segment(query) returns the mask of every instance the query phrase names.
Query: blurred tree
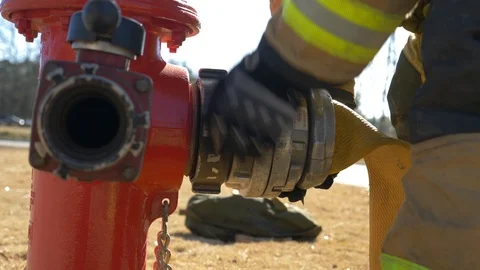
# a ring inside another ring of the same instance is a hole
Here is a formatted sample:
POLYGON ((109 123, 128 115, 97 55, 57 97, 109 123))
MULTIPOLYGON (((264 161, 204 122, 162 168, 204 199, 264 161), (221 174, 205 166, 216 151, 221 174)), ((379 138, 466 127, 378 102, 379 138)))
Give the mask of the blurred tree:
POLYGON ((358 91, 356 91, 355 96, 355 100, 356 106, 355 111, 359 114, 363 116, 364 116, 361 111, 360 109, 361 103, 361 93, 358 91))
POLYGON ((36 38, 33 43, 27 43, 22 35, 18 34, 17 30, 13 24, 3 19, 0 19, 0 59, 2 60, 7 59, 12 62, 15 62, 28 60, 33 61, 37 61, 39 57, 40 37, 36 38))
POLYGON ((36 39, 34 43, 19 43, 18 41, 24 39, 18 33, 14 25, 6 20, 0 19, 0 80, 2 83, 0 86, 0 114, 14 114, 20 117, 26 118, 30 118, 33 111, 33 107, 35 96, 35 91, 37 84, 39 52, 39 38, 36 39))
POLYGON ((5 60, 0 61, 0 80, 3 84, 0 84, 0 114, 13 114, 25 118, 31 118, 33 111, 33 106, 35 98, 35 92, 37 85, 37 78, 39 66, 38 61, 31 61, 27 60, 20 62, 12 62, 5 60))
MULTIPOLYGON (((382 94, 382 103, 384 104, 388 104, 387 100, 387 96, 390 86, 393 75, 395 71, 397 62, 399 57, 395 49, 395 44, 396 40, 395 38, 395 34, 392 34, 387 41, 388 47, 387 60, 386 67, 388 72, 387 73, 387 78, 386 76, 385 81, 384 88, 382 94)), ((386 116, 390 114, 389 113, 384 110, 382 116, 386 116)))

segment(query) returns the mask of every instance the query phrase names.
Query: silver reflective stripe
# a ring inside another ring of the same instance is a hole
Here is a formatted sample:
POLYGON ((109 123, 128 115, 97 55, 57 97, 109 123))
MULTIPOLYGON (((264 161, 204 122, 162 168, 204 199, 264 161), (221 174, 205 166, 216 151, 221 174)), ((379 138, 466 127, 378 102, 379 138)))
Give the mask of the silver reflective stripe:
POLYGON ((292 0, 292 3, 302 12, 304 16, 323 29, 335 35, 336 36, 352 43, 360 45, 364 47, 377 49, 385 42, 388 37, 388 34, 374 31, 355 24, 333 13, 315 0, 292 0))

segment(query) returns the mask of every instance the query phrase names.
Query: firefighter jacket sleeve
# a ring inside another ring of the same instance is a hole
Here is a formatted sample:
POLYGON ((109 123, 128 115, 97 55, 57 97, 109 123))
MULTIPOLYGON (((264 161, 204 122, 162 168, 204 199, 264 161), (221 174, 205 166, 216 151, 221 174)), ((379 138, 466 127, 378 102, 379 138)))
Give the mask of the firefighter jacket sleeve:
POLYGON ((308 83, 312 86, 319 85, 318 81, 339 85, 347 83, 362 72, 390 35, 402 21, 415 4, 416 0, 341 0, 288 0, 283 3, 283 7, 274 14, 268 24, 264 37, 259 47, 260 54, 280 72, 290 79, 300 83, 308 83))
MULTIPOLYGON (((341 91, 336 91, 336 93, 346 91, 351 94, 349 99, 344 99, 340 101, 353 109, 357 107, 356 106, 354 98, 354 89, 355 83, 354 78, 346 83, 338 86, 338 90, 340 90, 341 91)), ((275 12, 279 10, 283 4, 283 0, 270 0, 270 9, 272 16, 276 13, 275 12)), ((349 94, 339 94, 344 96, 344 97, 349 94)))

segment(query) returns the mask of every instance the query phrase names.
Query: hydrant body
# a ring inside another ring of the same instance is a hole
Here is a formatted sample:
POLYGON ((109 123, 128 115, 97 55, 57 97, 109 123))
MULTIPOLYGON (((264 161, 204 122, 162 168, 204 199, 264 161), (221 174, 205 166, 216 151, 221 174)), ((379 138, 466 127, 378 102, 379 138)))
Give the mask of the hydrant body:
MULTIPOLYGON (((131 62, 130 70, 150 76, 154 83, 154 88, 150 121, 150 129, 141 174, 134 183, 104 182, 100 181, 80 182, 72 179, 64 181, 49 173, 36 170, 32 171, 31 212, 28 234, 29 243, 26 268, 32 270, 41 269, 58 270, 69 269, 123 269, 134 270, 146 268, 146 248, 147 234, 151 223, 162 214, 162 199, 170 199, 170 214, 176 209, 178 193, 191 151, 192 130, 196 97, 189 88, 189 81, 186 69, 167 64, 160 55, 160 44, 164 41, 173 52, 179 47, 186 37, 198 34, 199 23, 195 10, 180 0, 132 0, 127 1, 117 1, 122 10, 122 15, 137 20, 143 24, 146 30, 145 50, 142 56, 131 62)), ((31 41, 41 32, 41 51, 40 68, 50 60, 75 61, 75 52, 66 41, 69 19, 73 12, 80 10, 86 1, 74 0, 3 0, 1 6, 2 17, 16 24, 18 31, 31 41)))

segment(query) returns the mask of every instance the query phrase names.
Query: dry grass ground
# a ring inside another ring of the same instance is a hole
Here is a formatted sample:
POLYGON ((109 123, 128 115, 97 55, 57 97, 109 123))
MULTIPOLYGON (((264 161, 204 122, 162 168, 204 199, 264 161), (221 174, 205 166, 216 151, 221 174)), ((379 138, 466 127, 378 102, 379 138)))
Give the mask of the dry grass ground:
MULTIPOLYGON (((304 206, 324 229, 314 243, 299 243, 291 241, 276 242, 272 241, 226 244, 193 236, 184 225, 184 217, 178 214, 179 210, 185 208, 187 200, 192 196, 189 185, 186 181, 180 193, 179 209, 171 217, 169 226, 172 236, 171 248, 172 252, 171 266, 175 269, 277 269, 368 269, 368 191, 362 188, 340 185, 335 185, 328 191, 309 190, 304 206)), ((0 269, 24 269, 27 247, 27 230, 29 215, 30 168, 27 163, 27 151, 22 149, 14 149, 0 148, 0 269)), ((160 226, 158 221, 151 226, 148 243, 149 252, 147 269, 152 269, 155 235, 160 226)))
POLYGON ((19 140, 28 140, 30 137, 30 127, 25 127, 5 126, 0 126, 0 139, 19 140))

